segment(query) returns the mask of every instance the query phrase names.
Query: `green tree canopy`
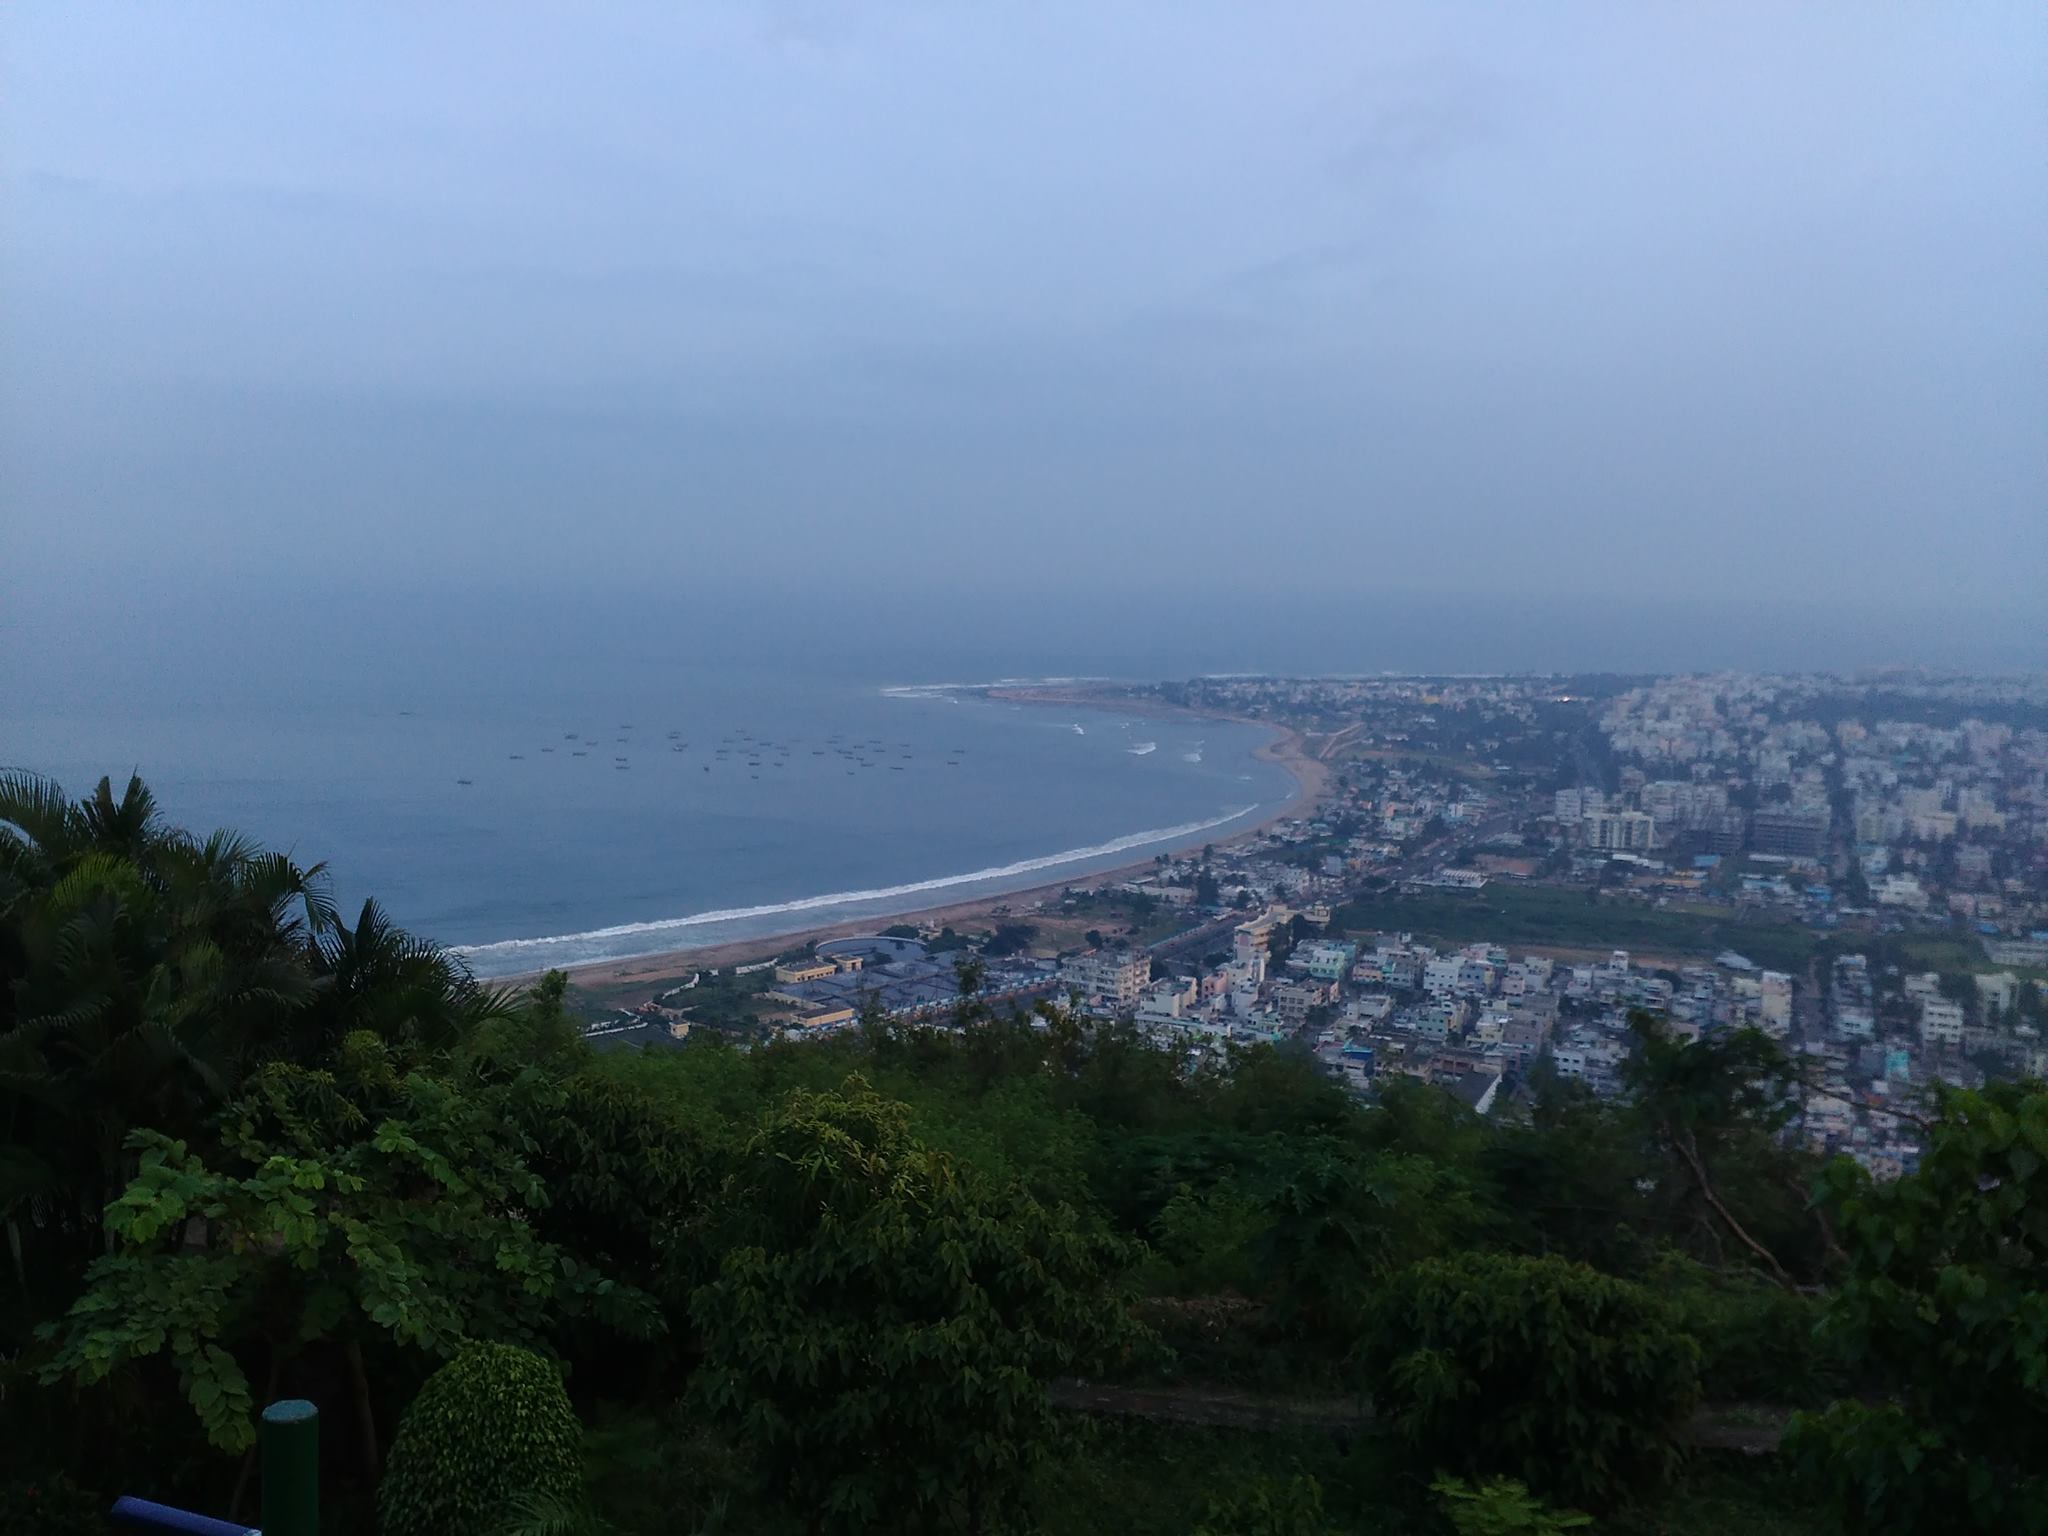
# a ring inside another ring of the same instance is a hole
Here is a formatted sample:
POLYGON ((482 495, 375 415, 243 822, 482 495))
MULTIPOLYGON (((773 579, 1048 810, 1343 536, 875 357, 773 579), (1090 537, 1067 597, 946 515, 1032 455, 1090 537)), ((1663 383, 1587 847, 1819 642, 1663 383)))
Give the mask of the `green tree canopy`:
POLYGON ((1566 1501, 1605 1507, 1668 1476, 1678 1464, 1677 1432, 1697 1402, 1697 1344, 1676 1329, 1676 1316, 1646 1289, 1561 1259, 1468 1254, 1416 1263, 1376 1295, 1361 1360, 1377 1409, 1425 1465, 1469 1476, 1509 1476, 1566 1501))
POLYGON ((910 1135, 906 1113, 854 1077, 838 1093, 795 1092, 749 1142, 708 1223, 705 1238, 723 1254, 716 1277, 697 1291, 691 1310, 705 1350, 697 1390, 706 1408, 756 1450, 765 1476, 832 1529, 1005 1529, 1021 1520, 1027 1476, 1049 1452, 1057 1431, 1045 1383, 1114 1353, 1130 1330, 1110 1283, 1122 1256, 1116 1244, 1084 1229, 1070 1210, 1044 1207, 1014 1187, 996 1188, 910 1135))
POLYGON ((44 1382, 90 1385, 135 1362, 167 1354, 210 1440, 224 1451, 241 1450, 253 1440, 249 1367, 260 1359, 273 1367, 309 1349, 338 1351, 353 1382, 367 1466, 376 1465, 375 1389, 364 1362, 366 1349, 381 1344, 429 1360, 444 1359, 472 1338, 542 1344, 562 1319, 586 1314, 644 1336, 660 1327, 649 1301, 536 1234, 530 1217, 550 1204, 548 1188, 524 1163, 518 1128, 490 1102, 422 1072, 397 1073, 381 1043, 365 1033, 347 1041, 337 1073, 278 1065, 262 1071, 223 1116, 221 1161, 210 1166, 182 1142, 148 1130, 132 1133, 138 1177, 107 1211, 113 1250, 92 1264, 84 1293, 45 1335, 56 1347, 42 1369, 44 1382))
POLYGON ((1849 1528, 1877 1533, 2048 1532, 2048 1194, 2048 1088, 2031 1082, 1995 1084, 1980 1092, 1943 1089, 1918 1171, 1884 1184, 1844 1158, 1829 1166, 1823 1190, 1849 1260, 1848 1272, 1829 1301, 1827 1326, 1887 1387, 1876 1400, 1846 1399, 1795 1426, 1793 1444, 1828 1478, 1849 1528))
POLYGON ((581 1483, 581 1430, 554 1364, 512 1344, 471 1343, 429 1377, 403 1417, 378 1494, 379 1523, 384 1536, 496 1536, 523 1503, 573 1498, 581 1483))

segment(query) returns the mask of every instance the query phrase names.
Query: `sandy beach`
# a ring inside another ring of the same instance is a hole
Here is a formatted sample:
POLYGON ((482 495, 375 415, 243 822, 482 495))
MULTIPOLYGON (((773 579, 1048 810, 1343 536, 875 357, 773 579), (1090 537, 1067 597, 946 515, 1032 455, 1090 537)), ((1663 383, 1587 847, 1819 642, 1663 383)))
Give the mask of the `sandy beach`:
MULTIPOLYGON (((601 960, 566 968, 575 986, 586 992, 606 994, 644 987, 651 992, 699 970, 751 963, 829 938, 872 932, 880 927, 902 922, 960 927, 986 925, 1006 914, 1018 914, 1069 889, 1089 889, 1115 884, 1150 870, 1159 852, 1181 854, 1209 844, 1229 848, 1262 836, 1276 824, 1308 814, 1322 800, 1328 777, 1328 766, 1308 752, 1299 733, 1268 721, 1246 721, 1275 731, 1275 739, 1255 749, 1254 757, 1284 766, 1295 779, 1298 792, 1269 816, 1223 839, 1197 835, 1183 844, 1149 850, 1143 857, 1117 867, 961 902, 865 916, 856 920, 717 944, 677 948, 641 956, 601 960)), ((1078 704, 1133 713, 1179 713, 1164 705, 1141 704, 1074 691, 1017 689, 991 694, 1023 703, 1078 704)), ((535 979, 530 975, 505 979, 514 983, 535 979)), ((1205 713, 1201 719, 1228 718, 1205 713)))

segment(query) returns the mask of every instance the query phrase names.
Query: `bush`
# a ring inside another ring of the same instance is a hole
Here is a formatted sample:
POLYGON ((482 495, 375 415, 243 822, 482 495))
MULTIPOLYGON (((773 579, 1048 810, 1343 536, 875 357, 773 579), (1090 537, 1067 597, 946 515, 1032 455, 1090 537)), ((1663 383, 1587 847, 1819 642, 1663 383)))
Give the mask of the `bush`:
POLYGON ((386 1536, 487 1536, 503 1524, 508 1511, 523 1502, 573 1499, 580 1489, 580 1428, 559 1377, 547 1360, 509 1344, 471 1344, 429 1378, 402 1419, 378 1493, 380 1525, 386 1536))
POLYGON ((1823 1193, 1848 1257, 1848 1270, 1828 1302, 1827 1332, 1877 1377, 1880 1399, 1836 1401, 1824 1414, 1796 1419, 1787 1443, 1830 1491, 1848 1529, 1905 1536, 1966 1530, 2030 1533, 2048 1532, 2048 1311, 2048 1091, 2040 1082, 2007 1082, 1976 1092, 1944 1091, 1918 1171, 1907 1177, 1880 1183, 1845 1158, 1828 1167, 1823 1193))
POLYGON ((1667 1252, 1651 1268, 1644 1281, 1676 1310, 1680 1327, 1701 1346, 1700 1380, 1703 1397, 1715 1404, 1750 1402, 1800 1407, 1822 1404, 1841 1390, 1849 1366, 1840 1348, 1818 1334, 1824 1310, 1819 1299, 1788 1290, 1755 1273, 1717 1273, 1681 1255, 1667 1252))
POLYGON ((1420 1263, 1398 1274, 1375 1301, 1361 1351, 1377 1413, 1430 1466, 1469 1476, 1514 1476, 1548 1496, 1596 1506, 1610 1505, 1627 1492, 1668 1475, 1678 1459, 1676 1433, 1698 1401, 1698 1345, 1675 1328, 1671 1311, 1643 1288, 1560 1259, 1470 1254, 1420 1263))
POLYGON ((1553 1536, 1592 1525, 1590 1517, 1575 1511, 1554 1511, 1530 1494, 1524 1485, 1511 1479, 1490 1479, 1475 1486, 1456 1479, 1439 1479, 1432 1487, 1456 1536, 1553 1536))
POLYGON ((1324 1514, 1321 1487, 1315 1478, 1298 1474, 1284 1480, 1265 1478, 1226 1498, 1212 1501, 1207 1515, 1194 1536, 1338 1536, 1338 1530, 1324 1514))
POLYGON ((988 1182, 913 1138, 904 1106, 880 1098, 857 1076, 838 1094, 793 1093, 749 1143, 725 1186, 706 1240, 721 1255, 716 1279, 695 1292, 692 1309, 704 1354, 692 1387, 710 1419, 752 1452, 767 1483, 824 1530, 1007 1529, 1023 1522, 1034 1473, 1050 1457, 1061 1428, 1046 1382, 1119 1355, 1135 1333, 1110 1279, 1128 1260, 1121 1246, 1082 1229, 1070 1209, 1043 1207, 1016 1186, 988 1182))

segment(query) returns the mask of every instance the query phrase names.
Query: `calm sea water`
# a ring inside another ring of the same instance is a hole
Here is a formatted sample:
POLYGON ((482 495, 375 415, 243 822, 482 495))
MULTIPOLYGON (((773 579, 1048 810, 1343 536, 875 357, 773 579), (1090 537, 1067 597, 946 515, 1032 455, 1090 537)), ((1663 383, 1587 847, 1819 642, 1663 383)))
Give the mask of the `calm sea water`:
MULTIPOLYGON (((74 792, 138 766, 182 825, 236 827, 330 867, 345 906, 374 892, 406 926, 466 948, 486 974, 763 934, 1037 884, 1113 865, 1151 848, 1245 825, 1293 792, 1285 771, 1250 758, 1262 735, 1251 727, 1028 708, 891 685, 1082 673, 1151 680, 1225 671, 1506 671, 1833 664, 1947 656, 1923 627, 1908 648, 1888 613, 1879 637, 1810 614, 1743 617, 1731 609, 1495 601, 1451 607, 1436 599, 1215 595, 1204 601, 1130 571, 1112 600, 1066 590, 988 590, 898 591, 832 581, 829 537, 751 582, 661 579, 623 569, 617 591, 475 590, 460 570, 434 574, 434 591, 300 586, 221 573, 207 585, 163 579, 58 591, 10 582, 0 561, 0 761, 55 775, 74 792), (860 745, 868 768, 835 754, 860 745), (764 761, 747 766, 742 731, 764 761)), ((2038 626, 1993 654, 1976 624, 1948 626, 1983 651, 1974 664, 2041 664, 2038 626)))
POLYGON ((783 668, 737 672, 634 664, 595 684, 400 689, 373 702, 347 702, 348 689, 300 699, 270 691, 155 710, 137 700, 118 710, 53 707, 7 717, 0 758, 55 776, 73 793, 139 765, 173 820, 196 829, 228 824, 308 860, 327 860, 345 909, 373 893, 404 926, 462 948, 485 976, 761 935, 1024 887, 1112 866, 1159 847, 1245 826, 1293 793, 1286 772, 1251 755, 1268 733, 1238 724, 1015 705, 949 690, 894 687, 889 679, 783 668))

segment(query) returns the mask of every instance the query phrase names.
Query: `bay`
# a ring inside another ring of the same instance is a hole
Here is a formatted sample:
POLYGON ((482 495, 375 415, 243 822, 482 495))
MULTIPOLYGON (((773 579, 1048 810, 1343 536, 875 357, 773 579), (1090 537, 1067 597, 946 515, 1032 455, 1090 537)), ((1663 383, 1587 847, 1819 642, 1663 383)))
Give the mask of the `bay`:
POLYGON ((1251 754, 1272 733, 1243 723, 1016 704, 965 690, 790 665, 708 670, 679 663, 600 669, 597 679, 554 677, 546 686, 423 684, 302 697, 250 688, 156 712, 133 700, 119 710, 51 707, 5 719, 0 759, 56 778, 75 796, 103 775, 142 770, 171 820, 199 831, 229 825, 306 861, 326 860, 346 917, 373 894, 402 926, 459 948, 484 976, 765 935, 1033 886, 1114 866, 1170 845, 1223 837, 1272 813, 1293 794, 1291 775, 1251 754))

